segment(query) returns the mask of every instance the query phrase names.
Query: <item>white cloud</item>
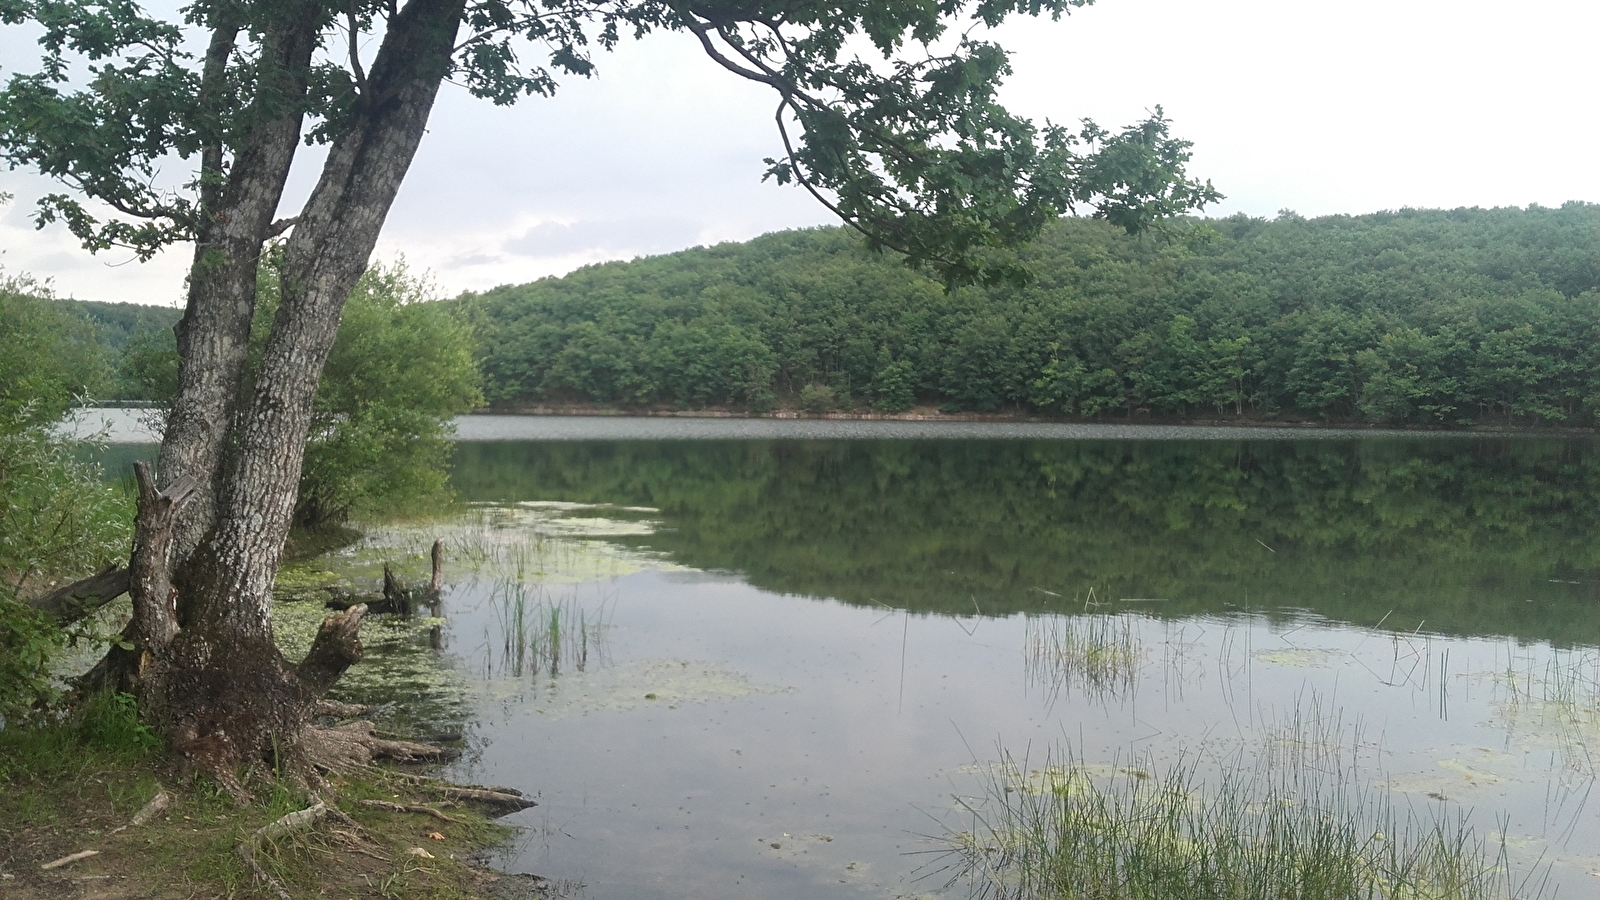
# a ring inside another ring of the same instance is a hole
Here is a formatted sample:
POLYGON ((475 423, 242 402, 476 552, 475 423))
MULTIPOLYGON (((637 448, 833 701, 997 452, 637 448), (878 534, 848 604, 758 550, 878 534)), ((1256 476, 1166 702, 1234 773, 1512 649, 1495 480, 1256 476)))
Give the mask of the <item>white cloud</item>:
MULTIPOLYGON (((1600 123, 1592 114, 1592 36, 1600 31, 1600 4, 1547 0, 1492 5, 1481 0, 1353 0, 1337 5, 1258 0, 1103 0, 1056 23, 1025 20, 1001 27, 995 37, 1012 51, 1016 72, 1003 92, 1004 101, 1023 114, 1069 124, 1088 115, 1111 127, 1131 123, 1160 103, 1196 149, 1192 169, 1230 196, 1216 211, 1270 216, 1283 207, 1308 215, 1416 206, 1557 204, 1569 199, 1600 200, 1600 168, 1592 164, 1600 123)), ((566 83, 556 98, 499 108, 447 89, 377 251, 434 271, 445 293, 529 280, 592 262, 749 237, 769 230, 829 222, 829 214, 801 191, 761 182, 762 158, 778 153, 770 92, 723 73, 682 36, 664 34, 601 56, 599 77, 566 83)), ((167 302, 179 297, 187 250, 173 250, 151 264, 111 268, 79 251, 59 227, 36 233, 17 210, 0 219, 0 263, 54 279, 61 290, 86 297, 167 302)), ((0 191, 16 192, 19 208, 45 189, 41 178, 0 172, 0 191)), ((308 194, 321 153, 303 149, 288 200, 308 194)))

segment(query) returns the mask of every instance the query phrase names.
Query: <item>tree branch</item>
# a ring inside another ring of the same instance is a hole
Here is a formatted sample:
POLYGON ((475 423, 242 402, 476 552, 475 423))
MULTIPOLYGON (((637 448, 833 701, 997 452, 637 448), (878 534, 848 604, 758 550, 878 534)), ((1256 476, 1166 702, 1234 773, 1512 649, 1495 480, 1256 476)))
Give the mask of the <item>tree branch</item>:
POLYGON ((365 96, 367 90, 367 78, 359 58, 358 47, 358 38, 359 34, 357 18, 354 5, 354 0, 350 4, 346 11, 348 25, 349 43, 349 57, 354 79, 359 92, 365 96))
POLYGON ((787 81, 759 70, 745 67, 723 53, 715 44, 709 35, 712 27, 685 14, 684 23, 699 39, 705 52, 716 62, 728 70, 745 78, 769 85, 787 97, 798 90, 796 86, 787 81))
MULTIPOLYGON (((911 251, 869 230, 860 223, 856 217, 848 215, 833 202, 826 198, 806 175, 792 143, 782 116, 785 108, 792 108, 792 101, 787 97, 780 103, 775 116, 775 120, 796 181, 803 187, 820 203, 836 215, 849 227, 876 243, 907 256, 912 256, 911 251)), ((946 261, 937 258, 936 262, 946 261)))
POLYGON ((134 602, 134 618, 143 651, 156 652, 166 647, 178 631, 176 612, 176 592, 172 585, 167 557, 174 534, 177 512, 198 490, 198 483, 188 475, 180 476, 164 490, 157 490, 155 477, 148 463, 138 460, 133 464, 139 492, 135 543, 129 566, 129 592, 134 602))
POLYGON ((113 564, 96 574, 61 587, 50 593, 29 601, 29 607, 51 615, 60 625, 69 624, 86 616, 127 591, 129 587, 129 569, 113 564))

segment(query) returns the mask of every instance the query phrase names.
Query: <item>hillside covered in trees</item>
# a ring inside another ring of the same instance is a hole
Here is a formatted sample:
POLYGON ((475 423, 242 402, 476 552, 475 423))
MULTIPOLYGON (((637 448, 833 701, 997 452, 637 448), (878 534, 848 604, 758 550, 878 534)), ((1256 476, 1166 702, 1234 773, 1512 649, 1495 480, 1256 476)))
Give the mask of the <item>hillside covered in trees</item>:
POLYGON ((1560 208, 1425 210, 1308 219, 1286 212, 1271 221, 1242 216, 1180 223, 1166 234, 1133 239, 1101 221, 1064 219, 1027 252, 1032 284, 952 290, 863 246, 842 228, 794 231, 658 257, 586 267, 567 276, 462 296, 474 319, 489 400, 504 407, 564 403, 623 407, 904 410, 924 403, 952 411, 1016 411, 1073 418, 1229 416, 1446 425, 1477 423, 1594 425, 1600 412, 1600 204, 1570 203, 1560 208))

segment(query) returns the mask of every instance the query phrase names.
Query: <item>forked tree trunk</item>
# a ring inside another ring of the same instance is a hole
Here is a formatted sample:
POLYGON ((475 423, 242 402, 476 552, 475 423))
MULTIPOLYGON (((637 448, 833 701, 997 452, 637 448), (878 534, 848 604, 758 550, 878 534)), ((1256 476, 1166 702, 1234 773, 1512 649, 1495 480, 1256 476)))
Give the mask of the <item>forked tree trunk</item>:
MULTIPOLYGON (((180 359, 179 388, 168 416, 157 472, 165 479, 188 477, 197 481, 197 493, 176 521, 172 563, 179 569, 215 520, 217 484, 246 373, 261 249, 272 233, 273 221, 300 138, 303 120, 301 98, 305 96, 319 23, 317 4, 303 3, 289 9, 266 29, 262 42, 261 88, 253 112, 256 121, 224 174, 220 142, 205 148, 201 177, 205 220, 196 239, 185 313, 176 330, 180 359)), ((213 31, 201 88, 203 103, 227 103, 226 62, 241 26, 223 21, 213 31)))
MULTIPOLYGON (((210 343, 187 346, 180 408, 163 446, 164 491, 142 471, 131 589, 140 648, 138 687, 142 708, 174 746, 242 799, 245 795, 231 773, 271 757, 294 768, 308 764, 315 747, 302 736, 322 695, 361 654, 358 630, 365 606, 326 619, 306 659, 295 665, 284 659, 274 643, 270 612, 271 590, 292 516, 318 379, 335 338, 343 303, 364 271, 390 206, 413 158, 449 62, 463 8, 463 0, 412 0, 393 17, 365 88, 333 145, 318 185, 293 228, 282 271, 281 304, 247 397, 240 397, 256 259, 232 259, 214 269, 222 282, 193 297, 185 323, 210 343), (250 272, 250 304, 242 301, 245 269, 250 272), (185 498, 215 503, 185 512, 185 498), (217 373, 193 371, 215 358, 217 373)), ((197 253, 196 274, 209 276, 204 259, 197 253)))

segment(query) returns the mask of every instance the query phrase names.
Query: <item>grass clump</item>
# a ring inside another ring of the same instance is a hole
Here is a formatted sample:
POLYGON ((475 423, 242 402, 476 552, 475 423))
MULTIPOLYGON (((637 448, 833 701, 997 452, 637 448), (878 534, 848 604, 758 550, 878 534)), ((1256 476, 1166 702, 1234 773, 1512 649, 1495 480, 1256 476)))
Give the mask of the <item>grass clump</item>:
POLYGON ((1483 841, 1459 816, 1426 817, 1394 808, 1383 791, 1362 787, 1352 773, 1233 765, 1207 781, 1194 763, 1181 762, 1160 773, 1148 767, 1092 771, 1068 758, 1044 790, 1017 790, 1011 785, 1024 770, 1007 757, 994 775, 986 798, 967 804, 974 826, 948 838, 956 857, 956 879, 970 879, 976 895, 1009 900, 1433 900, 1509 900, 1541 896, 1542 886, 1514 880, 1502 846, 1483 841))
POLYGON ((1029 682, 1044 689, 1052 697, 1075 687, 1088 697, 1101 699, 1125 696, 1134 690, 1144 651, 1135 629, 1135 617, 1127 615, 1078 615, 1080 616, 1030 618, 1025 625, 1025 671, 1029 682))
POLYGON ((502 658, 507 672, 514 677, 538 675, 542 670, 554 678, 564 671, 586 671, 592 652, 599 655, 607 626, 604 607, 591 614, 575 597, 551 598, 540 588, 504 581, 497 586, 494 601, 502 632, 502 658))

